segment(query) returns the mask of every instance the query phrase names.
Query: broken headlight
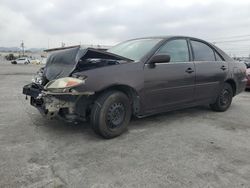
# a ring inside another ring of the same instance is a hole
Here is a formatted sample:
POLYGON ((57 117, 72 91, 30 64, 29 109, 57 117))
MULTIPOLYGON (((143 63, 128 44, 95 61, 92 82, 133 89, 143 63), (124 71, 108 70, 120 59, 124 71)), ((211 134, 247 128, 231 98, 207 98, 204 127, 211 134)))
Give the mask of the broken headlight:
POLYGON ((43 67, 40 69, 39 70, 34 77, 33 76, 32 82, 37 84, 42 85, 43 81, 43 75, 44 67, 43 67))
POLYGON ((53 80, 46 84, 44 88, 49 91, 58 92, 64 92, 69 91, 70 88, 77 86, 81 84, 84 84, 86 79, 86 77, 82 77, 81 79, 69 77, 64 77, 66 78, 60 78, 56 80, 53 80))

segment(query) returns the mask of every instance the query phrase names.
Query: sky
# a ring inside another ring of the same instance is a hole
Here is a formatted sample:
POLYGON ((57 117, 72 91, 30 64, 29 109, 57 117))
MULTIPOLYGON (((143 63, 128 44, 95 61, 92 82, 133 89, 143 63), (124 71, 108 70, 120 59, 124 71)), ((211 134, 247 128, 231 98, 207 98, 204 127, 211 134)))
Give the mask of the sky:
POLYGON ((61 46, 62 41, 67 46, 81 44, 94 44, 113 45, 122 41, 138 37, 165 35, 181 35, 197 37, 214 43, 231 55, 241 55, 248 56, 250 53, 250 0, 87 0, 0 0, 0 46, 11 47, 20 45, 22 39, 26 48, 51 48, 61 46))

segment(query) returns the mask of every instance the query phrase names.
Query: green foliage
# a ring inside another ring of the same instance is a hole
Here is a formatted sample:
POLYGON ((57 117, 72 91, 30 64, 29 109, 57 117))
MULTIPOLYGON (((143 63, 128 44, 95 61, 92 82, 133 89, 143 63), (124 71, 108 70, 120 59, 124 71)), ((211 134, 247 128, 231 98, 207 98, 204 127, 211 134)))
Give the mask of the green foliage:
POLYGON ((12 61, 10 60, 15 60, 17 58, 14 56, 15 55, 11 53, 11 54, 6 55, 5 58, 7 60, 12 61))

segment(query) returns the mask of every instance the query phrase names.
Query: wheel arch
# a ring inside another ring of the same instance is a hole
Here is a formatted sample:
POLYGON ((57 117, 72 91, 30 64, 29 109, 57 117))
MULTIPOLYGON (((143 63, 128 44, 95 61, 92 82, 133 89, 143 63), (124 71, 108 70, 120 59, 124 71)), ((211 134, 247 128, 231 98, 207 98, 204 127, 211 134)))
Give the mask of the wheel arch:
POLYGON ((106 92, 112 90, 116 90, 125 93, 131 102, 132 107, 132 111, 133 115, 134 115, 138 114, 140 107, 140 98, 138 92, 132 87, 127 85, 117 84, 118 85, 113 85, 105 88, 95 93, 96 97, 97 97, 106 92))
POLYGON ((230 84, 233 90, 233 96, 237 95, 236 94, 236 88, 237 90, 236 82, 232 79, 228 79, 224 82, 230 84))

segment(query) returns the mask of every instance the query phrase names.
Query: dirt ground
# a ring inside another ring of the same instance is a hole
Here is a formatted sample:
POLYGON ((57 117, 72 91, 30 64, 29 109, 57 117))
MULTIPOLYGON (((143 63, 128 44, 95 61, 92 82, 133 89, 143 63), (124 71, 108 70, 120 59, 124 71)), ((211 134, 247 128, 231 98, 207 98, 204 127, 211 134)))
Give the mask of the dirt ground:
POLYGON ((207 106, 170 112, 142 119, 132 119, 128 131, 120 137, 109 140, 104 140, 93 133, 88 123, 78 124, 69 124, 59 121, 44 119, 34 107, 30 106, 22 92, 23 85, 28 84, 39 66, 35 65, 13 65, 5 63, 0 64, 0 187, 80 187, 104 188, 121 187, 155 187, 188 187, 192 188, 199 187, 250 187, 250 92, 244 92, 234 98, 231 108, 227 112, 221 113, 212 112, 207 106))

